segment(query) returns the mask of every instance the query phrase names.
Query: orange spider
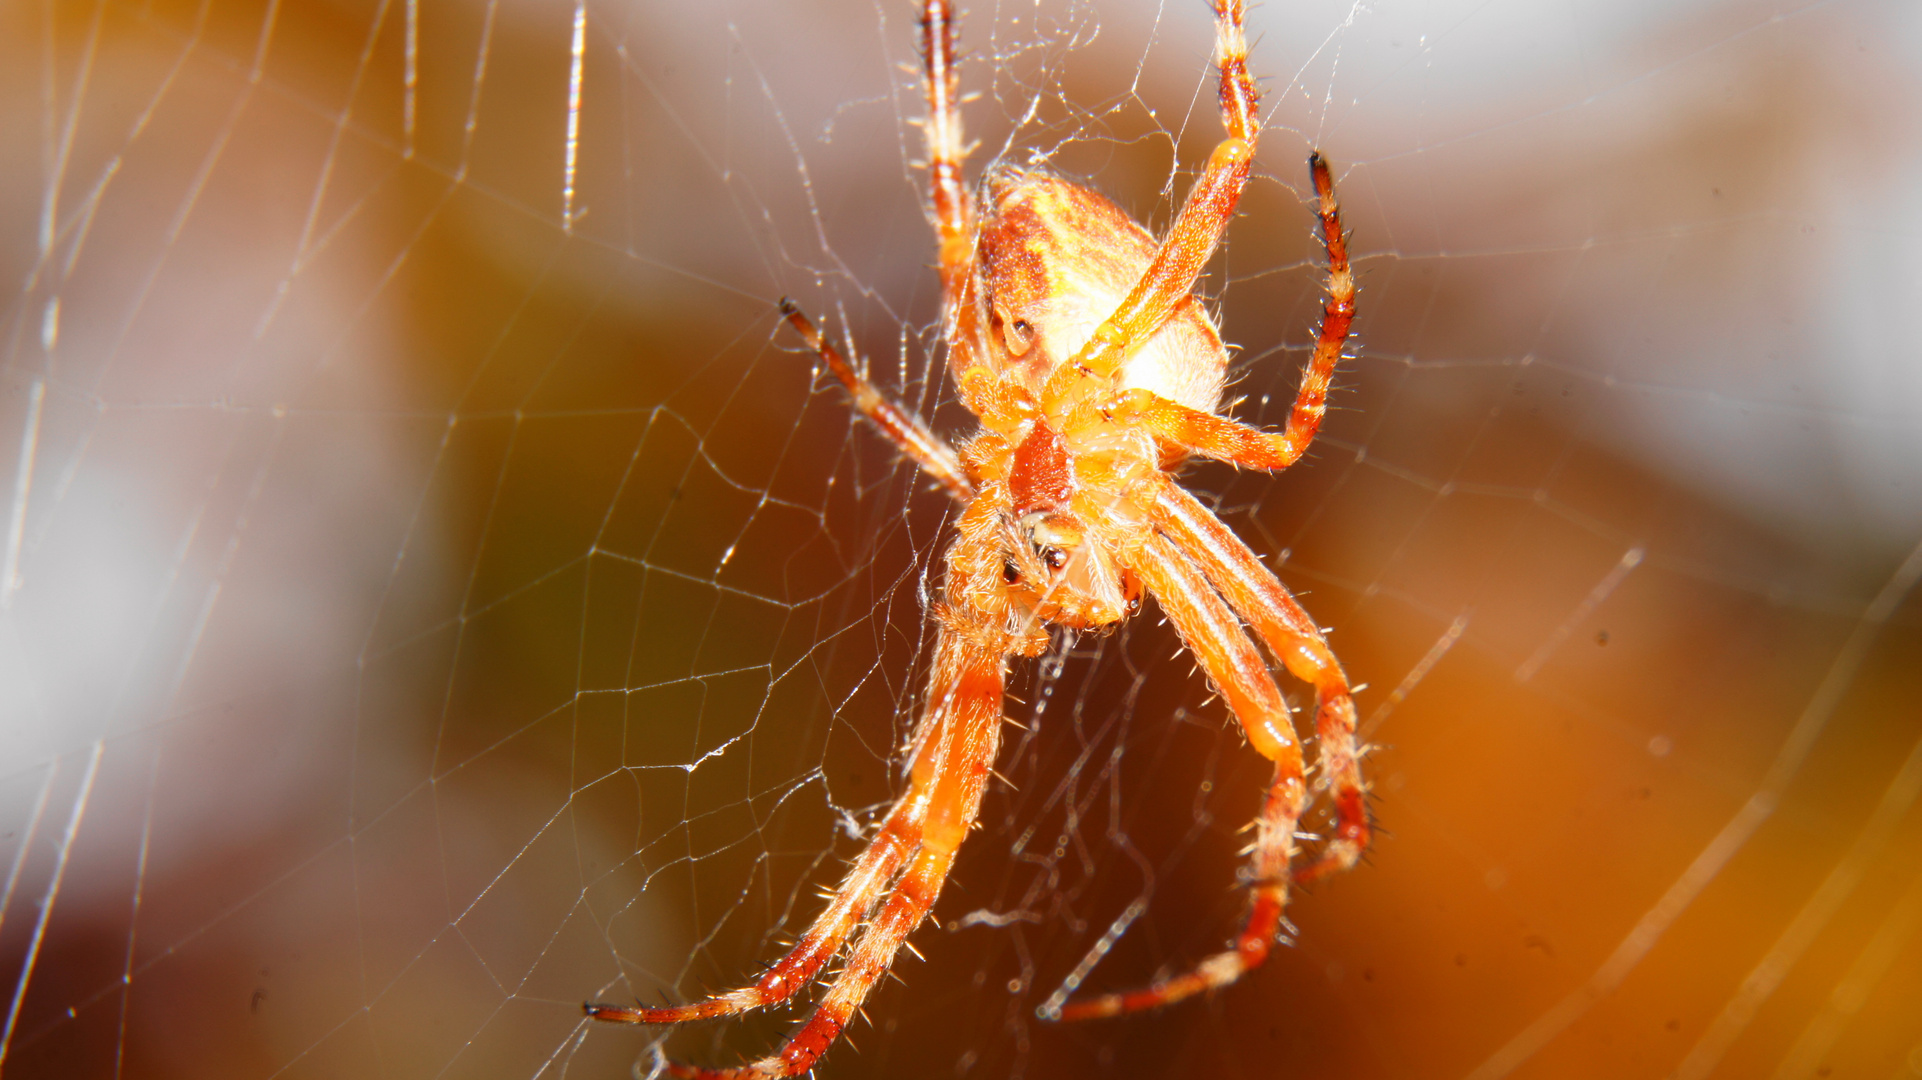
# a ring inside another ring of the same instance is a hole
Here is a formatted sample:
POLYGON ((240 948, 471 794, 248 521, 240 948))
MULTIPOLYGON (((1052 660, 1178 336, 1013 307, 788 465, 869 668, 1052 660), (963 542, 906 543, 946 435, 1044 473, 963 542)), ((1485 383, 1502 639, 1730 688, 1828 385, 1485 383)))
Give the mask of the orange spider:
POLYGON ((1242 541, 1170 475, 1191 452, 1253 469, 1282 469, 1298 459, 1314 437, 1353 315, 1354 287, 1328 166, 1317 154, 1309 159, 1330 273, 1322 326, 1285 432, 1268 434, 1217 414, 1228 355, 1194 285, 1232 216, 1255 155, 1257 93, 1247 73, 1242 0, 1215 0, 1220 107, 1226 131, 1161 244, 1102 195, 1046 173, 1004 165, 992 171, 976 197, 963 184, 952 0, 925 0, 922 28, 932 220, 937 230, 948 359, 960 398, 982 427, 957 450, 862 378, 791 302, 781 311, 851 393, 857 408, 964 507, 946 559, 945 591, 924 713, 912 738, 910 783, 827 905, 792 949, 751 986, 687 1005, 655 1008, 587 1004, 587 1016, 612 1022, 664 1024, 729 1015, 784 1001, 813 981, 852 938, 852 951, 811 1015, 777 1053, 735 1070, 666 1064, 669 1074, 706 1080, 791 1076, 808 1071, 832 1044, 910 934, 930 912, 978 810, 998 746, 1007 658, 1041 654, 1053 625, 1076 631, 1112 627, 1138 610, 1143 590, 1151 594, 1275 774, 1256 824, 1249 915, 1232 948, 1142 989, 1071 1000, 1047 1018, 1086 1019, 1159 1006, 1232 982, 1267 958, 1280 928, 1289 885, 1352 866, 1370 839, 1350 685, 1316 625, 1242 541), (1244 622, 1283 666, 1316 689, 1320 784, 1333 792, 1337 831, 1306 866, 1292 868, 1297 826, 1310 800, 1300 741, 1278 687, 1244 622))

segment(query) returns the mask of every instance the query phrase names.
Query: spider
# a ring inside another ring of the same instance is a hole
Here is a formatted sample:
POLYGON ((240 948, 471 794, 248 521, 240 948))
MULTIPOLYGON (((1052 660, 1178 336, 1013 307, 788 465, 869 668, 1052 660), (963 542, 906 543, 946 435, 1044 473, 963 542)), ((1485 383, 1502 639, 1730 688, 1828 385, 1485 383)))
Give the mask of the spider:
POLYGON ((859 375, 793 303, 783 300, 781 314, 852 395, 854 406, 962 507, 946 564, 929 688, 911 741, 908 786, 800 941, 750 986, 687 1005, 633 1008, 587 1003, 587 1016, 617 1023, 666 1024, 731 1015, 789 1000, 854 943, 815 1009, 775 1054, 732 1070, 665 1063, 670 1075, 710 1080, 793 1076, 810 1070, 837 1038, 911 932, 928 916, 979 808, 998 747, 1008 658, 1041 655, 1055 626, 1078 632, 1116 626, 1152 596, 1255 747, 1276 769, 1254 827, 1249 912, 1231 948, 1138 990, 1072 999, 1045 1018, 1082 1020, 1155 1007, 1229 984, 1267 958, 1280 931, 1289 885, 1353 866, 1370 838, 1350 685, 1319 629, 1259 558, 1171 475, 1189 454, 1271 471, 1293 464, 1313 440, 1353 316, 1355 291, 1329 168, 1317 153, 1309 161, 1329 273, 1322 323, 1285 431, 1269 434, 1218 414, 1228 354, 1194 285, 1232 216, 1255 156, 1258 93, 1247 72, 1242 0, 1214 0, 1220 112, 1226 131, 1160 244, 1105 196, 1040 170, 999 165, 973 194, 965 187, 952 0, 924 0, 921 27, 931 221, 937 232, 945 346, 959 397, 981 427, 956 449, 859 375), (1281 693, 1249 630, 1290 673, 1315 687, 1318 784, 1333 794, 1335 832, 1296 868, 1297 827, 1312 797, 1300 741, 1281 693))

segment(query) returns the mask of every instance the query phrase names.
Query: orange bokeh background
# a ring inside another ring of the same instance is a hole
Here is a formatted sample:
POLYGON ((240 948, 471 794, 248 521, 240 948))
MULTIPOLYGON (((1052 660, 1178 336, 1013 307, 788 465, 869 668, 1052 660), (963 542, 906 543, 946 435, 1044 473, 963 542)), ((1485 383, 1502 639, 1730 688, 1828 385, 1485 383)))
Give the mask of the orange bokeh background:
MULTIPOLYGON (((12 594, 0 810, 18 874, 0 925, 0 966, 22 990, 0 1069, 13 1076, 623 1076, 651 1061, 649 1032, 587 1027, 580 999, 694 995, 757 973, 857 847, 853 820, 889 798, 894 750, 913 718, 947 508, 859 425, 773 318, 776 297, 796 296, 946 433, 967 429, 929 357, 937 298, 918 194, 908 5, 589 6, 574 194, 563 188, 572 6, 422 2, 411 99, 405 4, 17 5, 0 15, 1 267, 13 283, 0 446, 34 445, 12 594)), ((1922 1076, 1922 822, 1912 786, 1922 715, 1922 603, 1900 585, 1922 526, 1911 202, 1918 158, 1914 17, 1867 1, 1772 19, 1753 5, 1714 5, 1570 28, 1531 4, 1426 24, 1392 6, 1354 22, 1344 6, 1254 10, 1255 62, 1272 105, 1257 178, 1207 287, 1237 354, 1238 416, 1282 420, 1320 297, 1302 162, 1313 144, 1335 159, 1362 282, 1359 344, 1312 459, 1275 479, 1200 465, 1183 474, 1304 598, 1363 690, 1380 838, 1368 864, 1296 903, 1297 943, 1233 991, 1150 1016, 1063 1029, 1031 1015, 1133 900, 1147 905, 1089 983, 1127 986, 1219 947, 1240 913, 1236 851, 1265 773, 1154 618, 1017 675, 1002 774, 937 914, 821 1076, 1922 1076)), ((1038 151, 1159 228, 1214 138, 1205 9, 1108 6, 966 12, 976 163, 1038 151)), ((794 1012, 674 1034, 673 1054, 726 1063, 776 1042, 794 1012)))

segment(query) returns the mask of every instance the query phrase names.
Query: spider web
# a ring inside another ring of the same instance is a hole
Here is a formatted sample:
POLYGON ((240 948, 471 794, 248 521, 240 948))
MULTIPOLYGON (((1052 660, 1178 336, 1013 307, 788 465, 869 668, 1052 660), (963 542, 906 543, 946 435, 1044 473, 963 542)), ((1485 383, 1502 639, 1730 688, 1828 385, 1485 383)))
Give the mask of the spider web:
MULTIPOLYGON (((724 1065, 775 1046, 797 1010, 668 1033, 588 1025, 580 1000, 682 999, 740 983, 781 952, 892 794, 925 669, 949 505, 860 424, 773 314, 790 294, 942 432, 966 431, 936 357, 910 4, 47 2, 0 8, 0 269, 7 284, 0 440, 14 455, 0 581, 0 1071, 20 1077, 645 1076, 658 1051, 724 1065)), ((998 784, 935 912, 821 1076, 1922 1076, 1922 608, 1922 298, 1921 21, 1898 3, 1527 4, 1271 3, 1249 15, 1266 123, 1258 173, 1211 277, 1244 419, 1284 420, 1320 298, 1303 159, 1316 146, 1335 160, 1362 285, 1358 346, 1311 458, 1278 478, 1197 465, 1183 474, 1303 597, 1358 682, 1381 837, 1367 865, 1296 900, 1293 944, 1233 990, 1146 1017, 1064 1028, 1033 1016, 1075 974, 1097 989, 1134 985, 1219 948, 1241 914, 1237 850, 1266 772, 1154 617, 1017 667, 998 784)), ((1093 184, 1160 229, 1218 133, 1206 5, 1040 1, 964 12, 971 166, 1032 159, 1093 184)))

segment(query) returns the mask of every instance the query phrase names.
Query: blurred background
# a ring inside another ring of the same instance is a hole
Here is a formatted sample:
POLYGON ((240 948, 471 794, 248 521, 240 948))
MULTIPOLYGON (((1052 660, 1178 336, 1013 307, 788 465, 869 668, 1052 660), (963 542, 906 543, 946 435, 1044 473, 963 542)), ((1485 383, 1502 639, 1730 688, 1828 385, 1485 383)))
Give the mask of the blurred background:
MULTIPOLYGON (((684 999, 744 982, 782 952, 898 786, 897 752, 916 714, 950 508, 862 426, 773 312, 790 294, 944 433, 968 431, 942 370, 920 174, 914 8, 904 1, 701 4, 450 0, 51 0, 0 7, 0 467, 6 512, 0 592, 0 1071, 16 1077, 645 1077, 658 1052, 723 1065, 774 1047, 799 1011, 668 1032, 587 1025, 581 1000, 684 999)), ((1304 158, 1315 147, 1334 160, 1362 285, 1356 349, 1314 453, 1278 478, 1195 465, 1183 473, 1302 597, 1359 683, 1380 837, 1368 864, 1297 899, 1294 945, 1227 993, 1111 1023, 1045 1025, 1033 1013, 1113 927, 1124 930, 1086 985, 1128 987, 1220 948, 1241 917, 1237 851, 1267 772, 1153 617, 1018 667, 998 785, 936 911, 819 1076, 1922 1077, 1922 106, 1922 11, 1901 3, 1302 2, 1256 6, 1248 22, 1267 126, 1243 212, 1204 285, 1235 353, 1236 416, 1283 422, 1321 296, 1304 158)), ((1034 161, 1094 185, 1159 230, 1218 134, 1206 4, 1043 1, 964 10, 971 167, 1034 161)))

